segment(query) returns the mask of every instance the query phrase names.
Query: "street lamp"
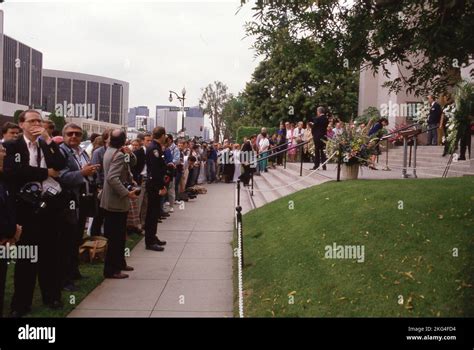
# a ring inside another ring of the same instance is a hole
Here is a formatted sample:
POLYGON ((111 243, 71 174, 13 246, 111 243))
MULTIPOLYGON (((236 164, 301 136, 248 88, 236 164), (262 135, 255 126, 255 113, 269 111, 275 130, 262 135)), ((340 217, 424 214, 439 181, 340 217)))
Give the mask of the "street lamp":
POLYGON ((185 130, 184 123, 184 106, 186 90, 183 86, 182 93, 181 91, 182 95, 181 96, 179 95, 175 92, 171 90, 169 91, 170 93, 169 98, 170 104, 173 100, 173 94, 175 95, 177 99, 181 102, 182 120, 182 128, 183 134, 185 130))

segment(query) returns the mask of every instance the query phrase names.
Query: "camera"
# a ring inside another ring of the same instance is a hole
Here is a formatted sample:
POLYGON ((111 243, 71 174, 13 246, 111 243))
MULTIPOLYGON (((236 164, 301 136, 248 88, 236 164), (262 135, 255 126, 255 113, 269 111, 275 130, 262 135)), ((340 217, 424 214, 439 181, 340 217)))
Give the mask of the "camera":
POLYGON ((57 193, 56 189, 50 188, 45 192, 45 197, 42 193, 41 186, 37 183, 30 183, 25 184, 20 190, 18 196, 22 201, 35 209, 36 212, 47 207, 47 203, 42 198, 47 198, 54 197, 57 193))
POLYGON ((133 184, 128 183, 124 183, 124 185, 129 192, 135 190, 136 195, 140 195, 141 189, 137 189, 133 184))

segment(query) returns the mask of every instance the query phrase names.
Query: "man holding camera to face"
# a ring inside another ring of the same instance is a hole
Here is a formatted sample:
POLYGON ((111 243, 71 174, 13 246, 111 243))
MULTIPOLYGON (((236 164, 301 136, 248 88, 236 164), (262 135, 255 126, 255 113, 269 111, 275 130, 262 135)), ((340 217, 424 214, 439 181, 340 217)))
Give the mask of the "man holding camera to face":
POLYGON ((18 259, 15 264, 14 287, 14 293, 11 306, 11 317, 20 317, 30 312, 37 274, 42 295, 43 303, 54 309, 62 307, 58 264, 59 260, 59 253, 58 244, 60 228, 57 212, 63 208, 65 204, 60 184, 54 179, 59 177, 59 171, 65 167, 65 160, 57 146, 43 127, 41 115, 35 110, 26 110, 19 115, 19 124, 24 136, 4 144, 7 152, 4 162, 4 175, 8 183, 13 187, 16 194, 19 199, 17 205, 17 223, 22 225, 23 231, 17 246, 37 246, 38 252, 38 261, 34 262, 30 259, 18 259))
POLYGON ((109 146, 104 155, 103 165, 104 169, 104 184, 103 189, 100 195, 100 207, 104 209, 104 227, 105 235, 108 239, 108 245, 104 268, 104 278, 122 279, 130 276, 120 271, 133 271, 133 268, 127 265, 124 257, 125 249, 126 231, 127 215, 130 207, 130 203, 129 199, 134 199, 138 198, 139 190, 134 182, 130 171, 130 167, 135 165, 136 159, 130 148, 125 147, 126 137, 125 132, 120 129, 113 129, 110 134, 110 139, 109 146))

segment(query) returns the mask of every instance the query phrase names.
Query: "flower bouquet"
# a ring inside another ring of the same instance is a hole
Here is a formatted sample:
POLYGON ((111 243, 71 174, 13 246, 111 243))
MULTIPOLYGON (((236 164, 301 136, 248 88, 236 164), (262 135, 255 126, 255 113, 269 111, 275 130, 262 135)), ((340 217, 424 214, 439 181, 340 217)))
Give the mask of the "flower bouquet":
POLYGON ((428 102, 425 102, 418 112, 416 114, 413 120, 414 120, 414 122, 418 123, 423 126, 428 126, 428 119, 430 111, 430 106, 428 102))
POLYGON ((354 165, 361 166, 366 166, 370 164, 370 157, 375 154, 377 154, 377 144, 378 138, 370 138, 368 135, 368 127, 362 129, 358 129, 349 125, 345 125, 341 134, 328 139, 326 142, 327 154, 331 155, 336 151, 336 156, 340 157, 341 161, 347 166, 354 165))

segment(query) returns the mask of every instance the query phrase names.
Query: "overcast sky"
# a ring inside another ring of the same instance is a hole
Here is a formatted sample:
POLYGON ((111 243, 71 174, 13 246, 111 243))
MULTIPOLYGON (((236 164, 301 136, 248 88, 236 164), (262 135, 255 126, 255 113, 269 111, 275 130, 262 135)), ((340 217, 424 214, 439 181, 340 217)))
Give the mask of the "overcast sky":
POLYGON ((72 71, 109 77, 126 81, 130 83, 129 106, 147 105, 154 117, 154 105, 168 103, 169 90, 181 91, 186 86, 188 100, 187 105, 197 105, 202 88, 215 80, 220 80, 229 86, 231 92, 236 93, 244 88, 258 62, 250 48, 253 39, 246 38, 243 26, 252 16, 251 6, 247 5, 236 15, 241 0, 201 1, 155 1, 141 2, 132 0, 125 2, 101 0, 86 2, 59 1, 46 3, 37 1, 24 2, 7 0, 0 6, 4 11, 4 33, 42 52, 44 68, 72 71))

